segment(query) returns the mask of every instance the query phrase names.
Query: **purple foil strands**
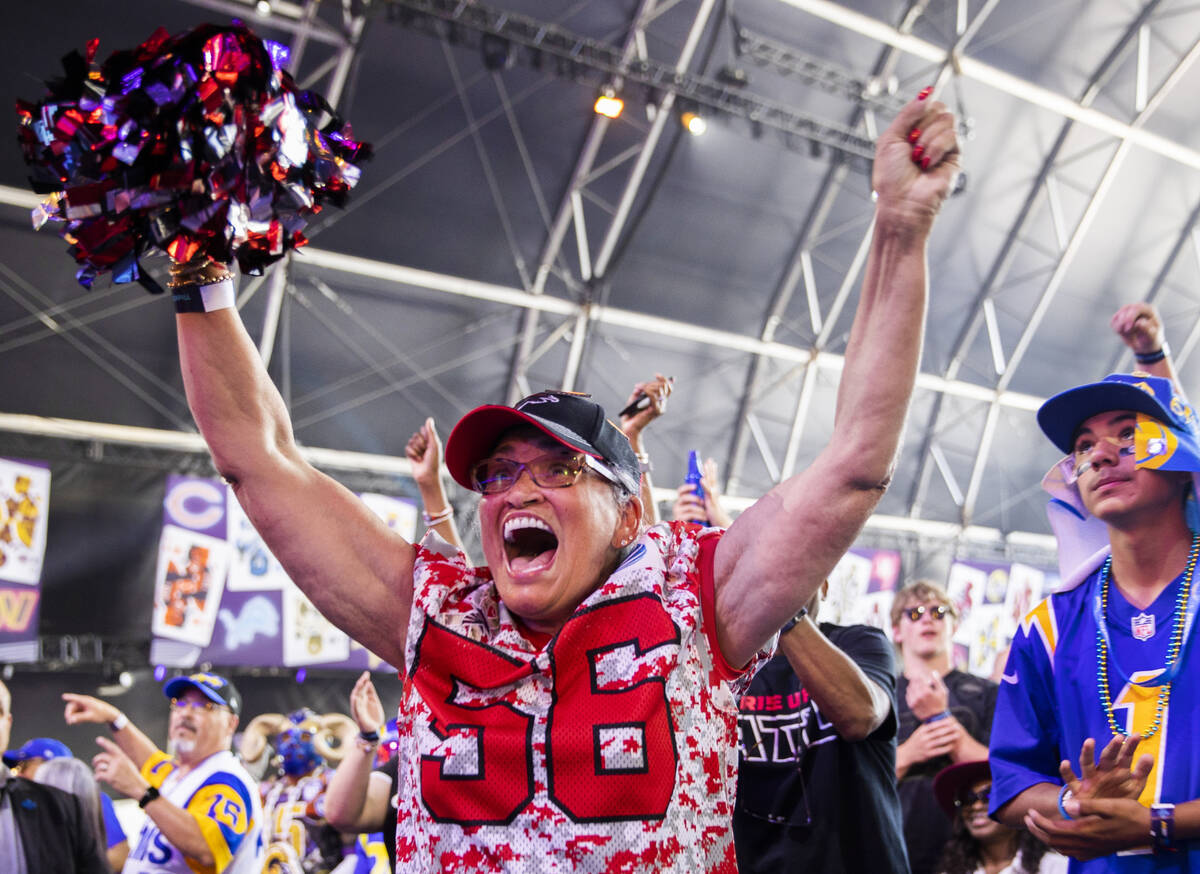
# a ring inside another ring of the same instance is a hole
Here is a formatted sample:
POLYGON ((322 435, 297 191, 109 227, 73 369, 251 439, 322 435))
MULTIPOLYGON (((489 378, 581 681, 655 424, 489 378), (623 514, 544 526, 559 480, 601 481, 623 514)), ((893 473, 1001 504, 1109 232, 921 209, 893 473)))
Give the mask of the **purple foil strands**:
POLYGON ((101 64, 96 63, 97 40, 63 58, 64 75, 47 83, 47 94, 37 104, 17 100, 18 135, 34 190, 51 196, 33 212, 34 227, 56 221, 79 267, 75 278, 88 289, 97 276, 110 271, 115 282, 138 281, 154 292, 162 289, 140 269, 139 258, 156 248, 181 263, 199 254, 226 264, 236 259, 242 272, 254 275, 306 241, 301 229, 326 202, 342 206, 361 175, 355 162, 370 158, 370 146, 355 141, 351 131, 318 94, 299 90, 283 67, 287 48, 259 38, 238 21, 228 26, 203 25, 173 37, 161 28, 137 48, 115 52, 101 64))

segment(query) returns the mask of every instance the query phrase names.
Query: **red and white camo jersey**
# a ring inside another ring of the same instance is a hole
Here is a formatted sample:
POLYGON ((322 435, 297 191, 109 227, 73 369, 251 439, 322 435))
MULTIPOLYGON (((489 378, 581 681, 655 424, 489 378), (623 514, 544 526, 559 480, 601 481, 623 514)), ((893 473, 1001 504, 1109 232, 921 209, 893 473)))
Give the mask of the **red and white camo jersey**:
POLYGON ((737 695, 769 653, 762 652, 743 672, 732 671, 718 651, 713 621, 712 554, 721 532, 679 522, 656 525, 643 534, 624 563, 578 607, 566 624, 540 652, 521 635, 498 597, 487 568, 469 569, 463 555, 432 536, 419 546, 414 575, 415 594, 406 652, 408 669, 400 706, 400 765, 397 842, 397 871, 562 872, 736 872, 731 823, 737 769, 737 695))

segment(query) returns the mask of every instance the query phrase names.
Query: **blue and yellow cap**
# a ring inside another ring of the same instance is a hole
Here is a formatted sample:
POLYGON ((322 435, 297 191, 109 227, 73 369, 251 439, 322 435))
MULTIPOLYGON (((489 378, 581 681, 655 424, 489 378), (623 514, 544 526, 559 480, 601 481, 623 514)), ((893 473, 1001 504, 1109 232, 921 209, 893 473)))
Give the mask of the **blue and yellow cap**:
POLYGON ((222 676, 206 672, 199 672, 184 676, 177 677, 167 682, 163 690, 166 697, 172 699, 178 698, 190 688, 196 689, 212 701, 228 708, 235 714, 239 714, 241 709, 241 696, 230 680, 222 676))
POLYGON ((1197 423, 1195 413, 1168 379, 1135 372, 1131 374, 1114 373, 1097 382, 1075 387, 1053 396, 1042 405, 1037 414, 1039 426, 1054 445, 1066 454, 1071 454, 1075 437, 1082 423, 1097 414, 1113 410, 1128 410, 1138 413, 1135 441, 1135 462, 1138 467, 1195 472, 1200 470, 1200 446, 1197 442, 1197 423))
POLYGON ((1075 480, 1074 441, 1081 425, 1094 415, 1112 410, 1129 410, 1136 413, 1133 453, 1136 468, 1191 472, 1193 487, 1184 508, 1189 526, 1200 531, 1200 507, 1195 499, 1200 490, 1200 444, 1197 440, 1196 414, 1169 379, 1138 372, 1111 374, 1100 381, 1079 386, 1057 394, 1043 404, 1036 415, 1043 432, 1066 456, 1054 465, 1042 480, 1042 487, 1052 498, 1046 511, 1057 539, 1062 591, 1076 587, 1101 565, 1110 548, 1107 526, 1091 515, 1084 505, 1075 480))

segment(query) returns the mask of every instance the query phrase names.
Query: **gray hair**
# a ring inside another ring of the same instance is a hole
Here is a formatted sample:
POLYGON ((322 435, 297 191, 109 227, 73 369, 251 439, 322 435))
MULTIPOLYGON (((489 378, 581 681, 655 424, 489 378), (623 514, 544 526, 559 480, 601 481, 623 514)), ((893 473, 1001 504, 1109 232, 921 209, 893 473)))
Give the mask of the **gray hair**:
POLYGON ((56 757, 45 761, 38 767, 34 775, 34 781, 64 791, 78 798, 83 812, 83 823, 90 823, 101 847, 107 846, 106 831, 100 799, 100 791, 91 769, 82 761, 73 757, 56 757))

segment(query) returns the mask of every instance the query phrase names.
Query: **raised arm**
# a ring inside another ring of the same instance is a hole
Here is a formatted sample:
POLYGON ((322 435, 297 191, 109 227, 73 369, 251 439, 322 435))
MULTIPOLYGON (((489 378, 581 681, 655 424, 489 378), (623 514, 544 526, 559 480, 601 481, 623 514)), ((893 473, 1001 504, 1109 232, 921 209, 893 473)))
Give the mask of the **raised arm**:
MULTIPOLYGON (((327 787, 324 798, 326 820, 331 826, 345 833, 369 832, 381 829, 389 812, 389 799, 391 782, 386 775, 373 771, 377 744, 365 741, 360 737, 350 744, 327 787)), ((363 734, 378 733, 384 722, 384 711, 368 672, 364 671, 355 684, 350 697, 351 713, 363 734)))
POLYGON ((1123 305, 1111 318, 1110 325, 1135 356, 1135 369, 1156 376, 1170 379, 1181 390, 1178 377, 1174 367, 1161 318, 1155 307, 1146 301, 1123 305))
POLYGON ((110 703, 94 697, 72 693, 63 693, 61 697, 65 703, 64 720, 69 726, 88 723, 108 725, 118 748, 139 769, 157 749, 156 745, 116 707, 110 703))
POLYGON ((621 426, 639 460, 646 468, 642 471, 640 496, 643 506, 643 524, 649 526, 660 521, 657 505, 653 498, 653 487, 649 467, 649 458, 641 440, 641 434, 645 427, 665 411, 667 400, 673 388, 673 378, 656 373, 653 380, 635 384, 621 416, 621 426))
POLYGON ((954 117, 942 104, 919 98, 906 106, 878 141, 873 174, 877 203, 873 236, 859 302, 845 356, 832 438, 809 468, 779 484, 737 518, 720 543, 715 556, 717 634, 723 654, 731 665, 742 666, 809 598, 852 543, 889 484, 921 352, 926 296, 926 246, 932 223, 957 174, 958 159, 954 117))
POLYGON ((454 517, 454 509, 447 496, 441 470, 442 444, 432 418, 428 418, 412 436, 406 446, 406 456, 412 465, 413 476, 421 495, 424 519, 427 525, 447 542, 465 552, 454 517))
MULTIPOLYGON (((892 709, 892 703, 887 692, 846 653, 826 637, 813 619, 804 616, 787 632, 780 636, 780 650, 820 710, 821 717, 830 721, 841 738, 851 743, 864 740, 882 726, 892 709)), ((885 638, 877 650, 885 658, 890 658, 889 645, 885 638)))
POLYGON ((707 458, 703 463, 700 483, 703 493, 703 498, 697 496, 695 484, 684 482, 677 487, 677 496, 672 509, 674 519, 695 522, 723 528, 728 528, 732 523, 732 518, 721 502, 721 491, 717 463, 713 458, 707 458))
MULTIPOLYGON (((212 311, 180 313, 177 318, 180 359, 189 405, 221 475, 228 480, 252 523, 291 577, 321 613, 343 631, 397 668, 403 667, 404 639, 412 598, 413 547, 389 530, 354 494, 304 461, 295 442, 287 411, 235 309, 229 306, 212 311)), ((205 287, 207 297, 232 301, 231 281, 205 287)))

